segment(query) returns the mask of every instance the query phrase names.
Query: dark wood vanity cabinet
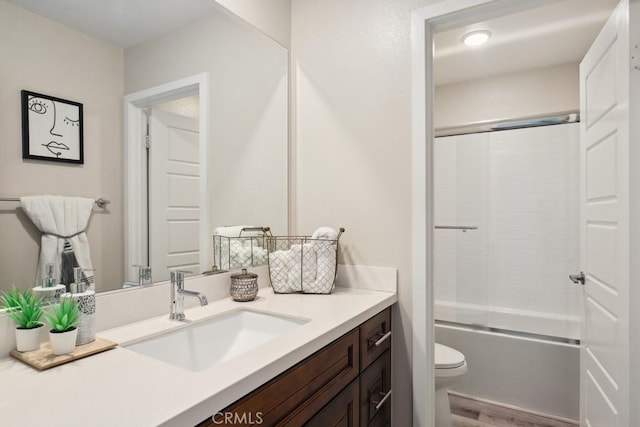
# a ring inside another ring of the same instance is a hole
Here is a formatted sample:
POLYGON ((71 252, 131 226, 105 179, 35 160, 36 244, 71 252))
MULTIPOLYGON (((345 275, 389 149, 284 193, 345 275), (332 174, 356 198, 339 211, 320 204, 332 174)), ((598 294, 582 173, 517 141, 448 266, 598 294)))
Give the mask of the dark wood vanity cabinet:
POLYGON ((389 426, 391 422, 391 362, 390 351, 386 351, 369 366, 360 376, 360 426, 389 426))
POLYGON ((362 370, 366 369, 370 364, 386 351, 390 349, 391 341, 391 313, 390 309, 386 309, 365 322, 359 327, 360 331, 360 361, 362 370))
POLYGON ((215 415, 215 418, 202 421, 198 426, 249 426, 253 425, 270 426, 301 426, 320 427, 343 426, 390 426, 391 404, 390 308, 387 308, 364 323, 215 415))
POLYGON ((359 426, 388 426, 391 422, 391 312, 389 307, 359 326, 360 342, 360 358, 361 374, 359 378, 360 382, 360 417, 359 426))
POLYGON ((307 427, 333 427, 337 426, 352 427, 356 427, 360 425, 359 418, 360 409, 359 408, 359 402, 360 384, 359 379, 355 379, 333 399, 307 422, 303 425, 307 427))

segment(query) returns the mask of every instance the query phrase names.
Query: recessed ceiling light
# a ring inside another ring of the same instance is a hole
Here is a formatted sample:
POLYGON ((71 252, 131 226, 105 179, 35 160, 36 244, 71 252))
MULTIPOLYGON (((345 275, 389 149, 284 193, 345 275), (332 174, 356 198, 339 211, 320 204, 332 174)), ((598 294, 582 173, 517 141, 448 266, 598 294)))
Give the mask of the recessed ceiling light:
POLYGON ((462 38, 462 41, 468 46, 477 46, 482 44, 488 41, 491 36, 491 32, 487 30, 476 30, 465 34, 462 38))

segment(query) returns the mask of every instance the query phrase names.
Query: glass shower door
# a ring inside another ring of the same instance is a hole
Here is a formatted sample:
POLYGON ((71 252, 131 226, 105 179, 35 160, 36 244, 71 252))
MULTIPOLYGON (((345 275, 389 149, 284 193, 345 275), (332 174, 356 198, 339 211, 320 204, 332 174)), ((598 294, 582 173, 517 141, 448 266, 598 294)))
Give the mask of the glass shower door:
POLYGON ((578 148, 579 140, 579 123, 439 137, 434 141, 434 261, 434 300, 436 320, 481 326, 493 329, 573 339, 579 338, 579 319, 582 301, 579 287, 571 285, 567 278, 571 272, 579 270, 578 200, 579 170, 578 148))
POLYGON ((489 186, 489 158, 488 135, 483 133, 436 138, 434 145, 434 216, 435 224, 434 237, 434 284, 436 319, 452 322, 481 326, 489 326, 489 307, 491 299, 489 281, 489 244, 488 240, 489 208, 487 203, 489 186))

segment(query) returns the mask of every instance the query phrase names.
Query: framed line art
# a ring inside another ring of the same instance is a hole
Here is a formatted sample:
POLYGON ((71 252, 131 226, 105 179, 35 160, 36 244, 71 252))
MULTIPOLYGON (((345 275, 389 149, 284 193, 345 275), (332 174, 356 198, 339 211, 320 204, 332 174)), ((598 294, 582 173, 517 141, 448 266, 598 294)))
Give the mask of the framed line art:
POLYGON ((32 159, 80 164, 84 164, 83 137, 83 104, 29 91, 21 90, 22 118, 23 159, 32 159))

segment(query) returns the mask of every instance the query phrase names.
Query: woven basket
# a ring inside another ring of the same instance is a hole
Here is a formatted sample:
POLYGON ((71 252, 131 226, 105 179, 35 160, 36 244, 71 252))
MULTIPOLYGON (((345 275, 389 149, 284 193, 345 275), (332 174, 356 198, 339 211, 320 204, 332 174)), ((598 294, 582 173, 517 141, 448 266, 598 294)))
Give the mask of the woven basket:
POLYGON ((336 239, 314 239, 308 236, 275 236, 267 237, 268 259, 270 281, 275 293, 295 293, 328 294, 334 289, 337 269, 337 252, 340 235, 345 231, 342 227, 336 239))

